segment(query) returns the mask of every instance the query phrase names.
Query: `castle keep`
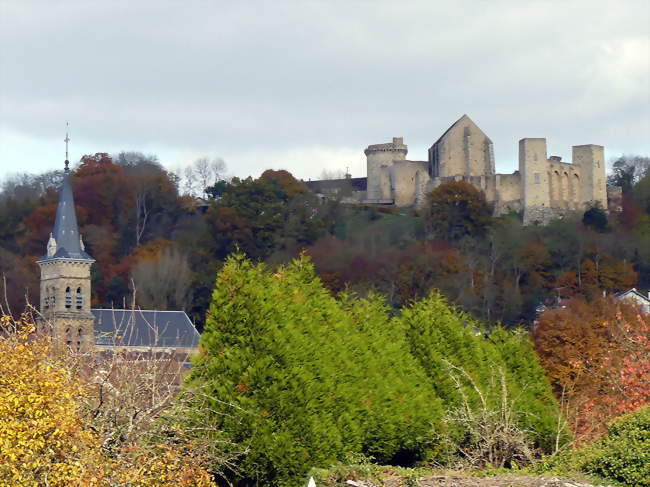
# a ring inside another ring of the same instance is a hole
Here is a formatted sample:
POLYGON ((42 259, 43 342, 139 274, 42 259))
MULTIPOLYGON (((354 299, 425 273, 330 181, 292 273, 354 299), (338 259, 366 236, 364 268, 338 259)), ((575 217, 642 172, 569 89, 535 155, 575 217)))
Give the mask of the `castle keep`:
MULTIPOLYGON (((493 142, 467 115, 463 116, 450 126, 428 150, 428 161, 406 160, 408 150, 402 138, 393 138, 392 142, 367 146, 365 150, 367 161, 366 191, 355 191, 353 199, 369 204, 388 204, 400 207, 422 206, 428 193, 445 181, 467 181, 482 191, 498 215, 512 211, 523 212, 524 224, 545 223, 555 216, 560 216, 569 211, 583 211, 590 205, 596 204, 607 210, 607 195, 605 171, 604 148, 596 144, 572 146, 572 163, 563 162, 560 157, 547 155, 546 138, 524 138, 519 141, 519 169, 511 174, 496 174, 493 142)), ((309 185, 317 191, 319 181, 309 185)))

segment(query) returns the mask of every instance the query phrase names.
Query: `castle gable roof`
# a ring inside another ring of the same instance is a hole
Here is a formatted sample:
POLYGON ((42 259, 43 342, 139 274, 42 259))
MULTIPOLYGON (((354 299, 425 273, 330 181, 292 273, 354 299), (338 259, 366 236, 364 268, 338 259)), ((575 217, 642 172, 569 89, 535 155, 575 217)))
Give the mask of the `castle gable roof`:
POLYGON ((117 346, 134 347, 197 348, 199 340, 199 333, 184 311, 165 311, 130 309, 91 309, 95 319, 95 341, 97 346, 117 346))
POLYGON ((478 126, 467 114, 463 114, 460 118, 449 127, 436 141, 433 145, 434 146, 447 136, 454 128, 460 125, 467 124, 471 124, 475 126, 486 138, 489 142, 493 142, 491 140, 478 126))

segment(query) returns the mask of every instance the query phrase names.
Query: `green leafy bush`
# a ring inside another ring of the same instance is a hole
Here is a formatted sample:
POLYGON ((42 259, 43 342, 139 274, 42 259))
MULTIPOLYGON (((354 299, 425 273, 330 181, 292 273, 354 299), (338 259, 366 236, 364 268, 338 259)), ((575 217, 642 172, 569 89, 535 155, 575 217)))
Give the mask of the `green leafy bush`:
POLYGON ((590 445, 579 449, 566 452, 552 459, 543 467, 547 470, 562 473, 574 471, 580 471, 590 474, 596 474, 632 487, 650 487, 650 407, 646 406, 615 420, 609 425, 607 434, 590 445))
POLYGON ((626 415, 614 421, 610 426, 607 435, 593 445, 594 456, 585 462, 582 468, 585 471, 601 475, 624 483, 631 486, 646 487, 650 486, 650 407, 646 407, 626 415))

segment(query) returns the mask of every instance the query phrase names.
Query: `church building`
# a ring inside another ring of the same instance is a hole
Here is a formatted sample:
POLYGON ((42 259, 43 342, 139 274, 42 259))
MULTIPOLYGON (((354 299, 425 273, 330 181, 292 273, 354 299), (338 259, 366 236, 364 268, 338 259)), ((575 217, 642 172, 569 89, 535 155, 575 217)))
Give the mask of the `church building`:
POLYGON ((98 350, 124 349, 136 351, 156 351, 190 355, 198 349, 199 333, 184 311, 164 311, 132 309, 91 309, 91 267, 95 261, 86 251, 77 223, 69 165, 66 157, 63 181, 59 191, 59 200, 53 229, 48 241, 45 255, 37 261, 41 271, 40 290, 40 308, 41 316, 39 328, 51 334, 56 346, 66 346, 74 351, 83 352, 98 350))

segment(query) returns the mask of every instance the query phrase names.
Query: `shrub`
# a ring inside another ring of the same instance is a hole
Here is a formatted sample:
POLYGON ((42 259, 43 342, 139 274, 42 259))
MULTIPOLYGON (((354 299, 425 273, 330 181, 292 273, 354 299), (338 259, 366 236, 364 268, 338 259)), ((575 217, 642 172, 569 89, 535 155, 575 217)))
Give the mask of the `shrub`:
POLYGON ((583 470, 610 478, 633 486, 646 487, 650 486, 650 407, 644 407, 637 411, 618 418, 610 426, 607 435, 599 441, 592 447, 596 454, 584 464, 583 470))
POLYGON ((409 464, 424 456, 424 438, 431 425, 441 417, 440 402, 416 361, 406 352, 408 347, 401 329, 393 327, 386 307, 379 298, 358 299, 348 295, 336 300, 324 288, 306 258, 299 259, 273 273, 261 264, 253 264, 239 256, 230 259, 219 274, 201 342, 202 355, 195 361, 190 385, 203 387, 207 396, 212 397, 213 422, 234 441, 248 449, 248 454, 237 465, 238 475, 268 485, 292 485, 312 467, 329 465, 349 452, 372 455, 380 462, 409 464))
POLYGON ((235 462, 232 477, 273 486, 294 485, 310 468, 327 466, 349 454, 364 454, 380 463, 407 466, 422 460, 444 461, 448 436, 456 440, 455 451, 470 444, 465 437, 482 428, 493 428, 501 440, 489 445, 488 463, 501 465, 530 458, 535 447, 550 450, 557 441, 557 405, 525 333, 513 333, 498 329, 487 336, 475 323, 435 293, 393 317, 380 297, 372 296, 362 299, 344 293, 336 299, 325 290, 306 257, 273 271, 234 255, 219 272, 197 359, 188 386, 202 389, 209 404, 198 409, 209 412, 203 421, 224 433, 227 440, 248 453, 235 462), (466 404, 478 415, 478 430, 461 421, 442 422, 443 407, 452 412, 466 404), (500 391, 507 391, 507 397, 482 392, 496 384, 500 391), (460 381, 457 372, 462 369, 464 377, 460 381))
POLYGON ((517 331, 509 332, 499 327, 488 334, 469 316, 449 305, 439 293, 434 292, 424 299, 403 310, 395 321, 405 327, 411 351, 421 364, 431 383, 449 411, 465 410, 467 415, 453 419, 451 436, 456 437, 458 448, 464 448, 463 439, 475 436, 476 428, 493 428, 509 431, 525 432, 531 449, 537 448, 548 452, 568 439, 568 434, 562 423, 558 423, 559 409, 548 382, 525 333, 517 331), (497 386, 497 394, 489 387, 490 383, 497 386), (506 426, 505 420, 514 422, 506 426))
POLYGON ((586 473, 599 475, 632 487, 650 487, 650 405, 620 417, 609 424, 607 433, 602 437, 591 444, 576 450, 568 451, 550 460, 544 469, 559 473, 563 473, 579 471, 586 473))

